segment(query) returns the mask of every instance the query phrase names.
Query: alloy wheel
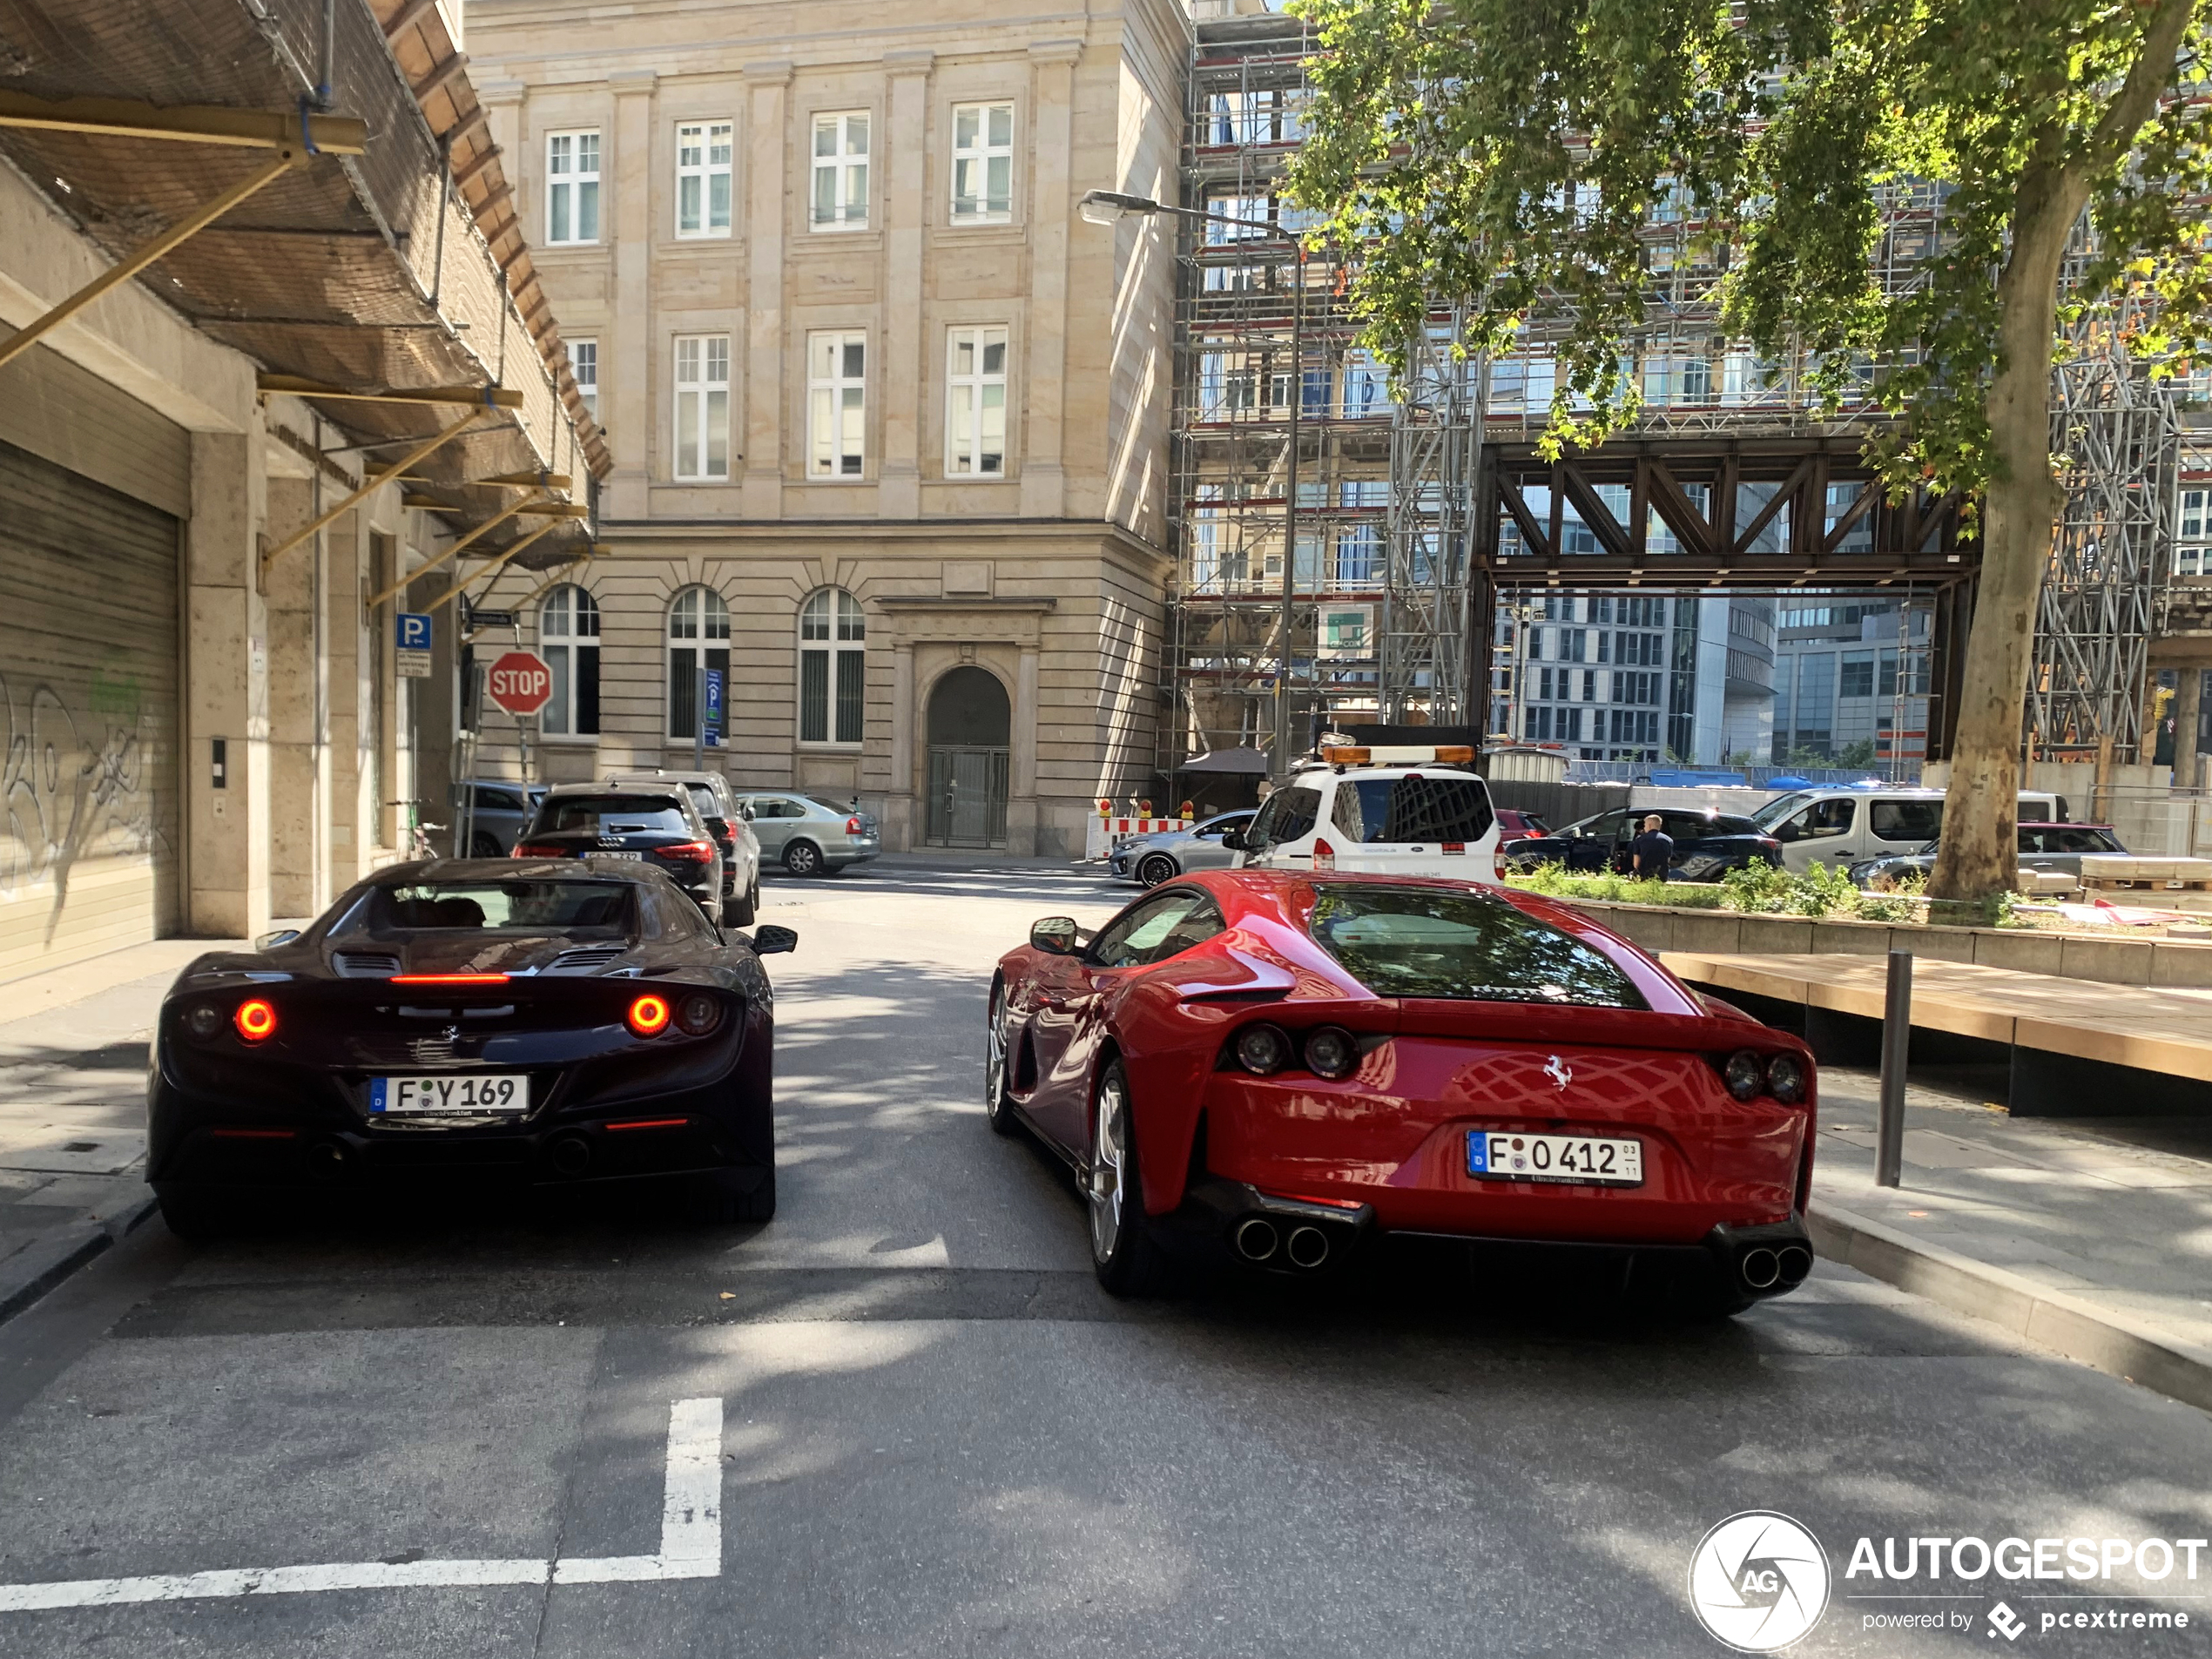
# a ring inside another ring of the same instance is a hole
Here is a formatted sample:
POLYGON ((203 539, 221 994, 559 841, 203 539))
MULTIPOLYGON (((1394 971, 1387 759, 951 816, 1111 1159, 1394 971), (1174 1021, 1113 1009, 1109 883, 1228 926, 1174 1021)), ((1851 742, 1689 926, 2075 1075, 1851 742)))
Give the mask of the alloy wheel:
POLYGON ((1005 997, 1003 985, 994 986, 987 1018, 986 1114, 995 1128, 999 1127, 1005 1113, 1004 1096, 1008 1047, 1005 1028, 1005 997))
POLYGON ((1136 873, 1138 883, 1147 888, 1157 886, 1170 879, 1177 873, 1177 867, 1173 860, 1163 854, 1152 854, 1141 862, 1136 873))
POLYGON ((1089 1166, 1087 1188, 1095 1260, 1103 1264, 1113 1258, 1123 1227, 1123 1168, 1128 1142, 1125 1088, 1118 1067, 1108 1070, 1099 1086, 1096 1098, 1093 1147, 1089 1166))

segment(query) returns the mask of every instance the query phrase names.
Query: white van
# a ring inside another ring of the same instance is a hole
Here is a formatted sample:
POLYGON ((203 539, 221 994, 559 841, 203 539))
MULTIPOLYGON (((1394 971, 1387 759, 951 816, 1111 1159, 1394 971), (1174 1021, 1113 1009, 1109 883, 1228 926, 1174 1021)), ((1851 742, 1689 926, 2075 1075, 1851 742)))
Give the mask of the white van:
POLYGON ((1263 804, 1256 819, 1238 835, 1236 867, 1353 871, 1445 877, 1494 884, 1501 879, 1496 860, 1500 834, 1485 780, 1473 770, 1471 748, 1324 748, 1321 759, 1300 768, 1263 804))
MULTIPOLYGON (((1916 850, 1939 837, 1946 798, 1942 790, 1893 788, 1822 788, 1799 791, 1777 797, 1752 814, 1752 821, 1780 843, 1783 865, 1794 873, 1817 864, 1844 869, 1862 860, 1916 850)), ((2046 792, 2021 792, 2018 797, 2018 819, 2033 822, 2057 821, 2059 798, 2046 792)))

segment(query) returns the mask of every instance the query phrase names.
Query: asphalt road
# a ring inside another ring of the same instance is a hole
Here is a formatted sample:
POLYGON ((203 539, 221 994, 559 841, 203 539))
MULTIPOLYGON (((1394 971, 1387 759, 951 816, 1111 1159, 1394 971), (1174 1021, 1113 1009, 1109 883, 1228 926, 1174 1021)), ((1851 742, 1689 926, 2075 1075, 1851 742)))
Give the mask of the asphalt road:
POLYGON ((0 1610, 8 1586, 346 1562, 435 1576, 445 1562, 523 1562, 537 1581, 415 1583, 0 1612, 0 1654, 300 1656, 1053 1655, 1717 1655, 1684 1590, 1691 1550, 1716 1521, 1754 1507, 1794 1515, 1824 1541, 1837 1576, 1831 1606, 1797 1653, 2206 1652, 2212 1560, 2144 1606, 2192 1614, 2186 1632, 2041 1632, 2037 1598, 2115 1587, 2053 1581, 1950 1586, 1966 1629, 1868 1629, 1898 1587, 1840 1576, 1858 1535, 2202 1537, 2212 1534, 2212 1420, 2184 1406, 2034 1351, 1855 1274, 1824 1267, 1799 1294, 1723 1324, 1688 1325, 1620 1307, 1598 1288, 1528 1267, 1413 1256, 1322 1291, 1275 1293, 1229 1284, 1132 1308, 1095 1289, 1073 1190, 1035 1148, 990 1135, 980 1110, 981 1022, 990 961, 1042 913, 1103 918, 1115 894, 1087 874, 887 863, 864 873, 772 888, 765 918, 799 928, 799 954, 777 960, 781 1214, 766 1227, 702 1228, 652 1211, 345 1216, 193 1251, 153 1224, 0 1333, 0 1610), (663 1501, 674 1402, 721 1401, 720 1550, 697 1575, 547 1583, 543 1562, 644 1558, 711 1521, 663 1501), (2031 1622, 2011 1645, 1980 1623, 2000 1592, 2031 1622))

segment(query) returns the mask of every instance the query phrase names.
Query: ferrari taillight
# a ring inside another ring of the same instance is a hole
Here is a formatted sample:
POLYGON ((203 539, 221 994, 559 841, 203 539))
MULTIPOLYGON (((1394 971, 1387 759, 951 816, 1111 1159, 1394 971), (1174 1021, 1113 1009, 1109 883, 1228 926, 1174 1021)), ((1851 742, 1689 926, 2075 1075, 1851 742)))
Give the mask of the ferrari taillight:
POLYGON ((627 1010, 626 1020, 632 1031, 642 1037, 655 1036, 666 1028, 671 1020, 671 1008, 667 1000, 659 995, 648 993, 634 999, 627 1010))
POLYGON ((278 1027, 278 1016, 273 1004, 264 999, 255 998, 242 1001, 233 1014, 233 1025, 241 1039, 250 1043, 259 1043, 273 1035, 278 1027))

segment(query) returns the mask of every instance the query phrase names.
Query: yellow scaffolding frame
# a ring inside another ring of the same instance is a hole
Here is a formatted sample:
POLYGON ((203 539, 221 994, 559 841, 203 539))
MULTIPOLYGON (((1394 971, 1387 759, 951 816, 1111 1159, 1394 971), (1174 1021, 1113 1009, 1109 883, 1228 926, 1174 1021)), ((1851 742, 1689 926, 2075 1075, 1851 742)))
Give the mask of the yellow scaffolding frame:
POLYGON ((165 109, 129 101, 91 98, 46 100, 19 93, 0 92, 0 126, 272 150, 275 156, 49 309, 0 345, 0 368, 109 292, 134 277, 214 221, 294 167, 306 167, 317 152, 359 155, 366 152, 366 123, 352 118, 189 106, 165 109))

